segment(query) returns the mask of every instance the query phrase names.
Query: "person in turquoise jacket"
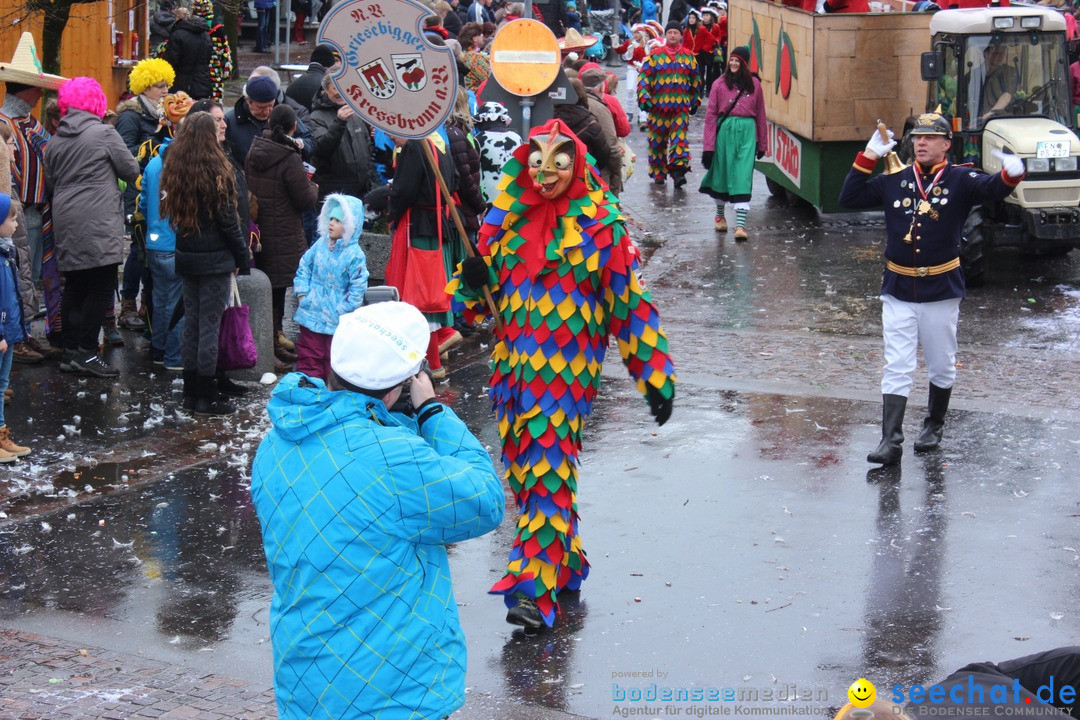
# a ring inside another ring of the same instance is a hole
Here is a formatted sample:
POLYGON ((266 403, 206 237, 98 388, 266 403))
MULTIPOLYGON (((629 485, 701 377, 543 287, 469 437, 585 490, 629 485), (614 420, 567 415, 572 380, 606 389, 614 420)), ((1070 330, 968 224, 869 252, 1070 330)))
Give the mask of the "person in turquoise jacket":
POLYGON ((148 163, 139 181, 139 193, 136 216, 144 224, 147 265, 152 279, 151 354, 154 364, 162 364, 169 370, 182 370, 181 340, 183 335, 184 321, 182 317, 170 330, 170 325, 176 306, 183 298, 183 283, 175 268, 176 234, 169 222, 169 218, 160 216, 160 192, 161 176, 165 155, 172 138, 164 138, 158 153, 148 163))
POLYGON ((487 451, 450 408, 436 401, 430 377, 422 369, 430 331, 422 313, 403 302, 385 302, 365 306, 342 317, 332 340, 330 384, 293 372, 280 381, 266 409, 273 426, 255 454, 250 490, 260 524, 273 591, 270 614, 276 700, 280 719, 442 719, 462 706, 465 698, 466 646, 453 591, 446 546, 496 529, 505 515, 506 496, 487 451), (413 416, 390 411, 407 384, 413 416))
POLYGON ((292 288, 299 304, 293 320, 301 327, 296 346, 296 371, 325 380, 329 380, 331 340, 340 316, 356 310, 363 304, 369 276, 364 252, 359 243, 364 223, 364 205, 358 198, 342 194, 331 194, 326 197, 318 221, 318 239, 301 258, 292 288))

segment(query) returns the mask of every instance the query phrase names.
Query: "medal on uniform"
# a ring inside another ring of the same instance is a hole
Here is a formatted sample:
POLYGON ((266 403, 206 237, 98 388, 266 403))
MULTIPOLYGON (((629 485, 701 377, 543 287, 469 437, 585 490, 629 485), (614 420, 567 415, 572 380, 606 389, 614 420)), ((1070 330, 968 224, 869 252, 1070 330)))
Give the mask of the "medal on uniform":
POLYGON ((905 208, 910 207, 912 203, 912 199, 907 197, 905 197, 902 202, 902 203, 905 208))
MULTIPOLYGON (((914 172, 914 183, 922 199, 918 202, 917 209, 917 215, 929 215, 931 219, 938 220, 939 214, 937 210, 933 209, 932 205, 927 198, 932 194, 936 196, 943 193, 943 189, 936 185, 948 167, 946 163, 938 172, 931 181, 928 187, 924 189, 919 172, 914 172)), ((938 202, 935 196, 934 201, 938 202)))

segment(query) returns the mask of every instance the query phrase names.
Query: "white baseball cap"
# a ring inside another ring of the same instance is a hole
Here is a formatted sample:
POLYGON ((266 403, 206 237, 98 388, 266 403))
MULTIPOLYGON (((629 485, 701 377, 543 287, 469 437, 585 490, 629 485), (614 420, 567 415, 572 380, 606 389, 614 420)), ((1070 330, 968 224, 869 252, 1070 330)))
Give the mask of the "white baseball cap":
POLYGON ((392 388, 418 372, 425 358, 430 336, 429 323, 416 308, 404 302, 380 302, 360 308, 341 317, 331 343, 330 360, 333 371, 348 383, 367 390, 379 390, 392 388))

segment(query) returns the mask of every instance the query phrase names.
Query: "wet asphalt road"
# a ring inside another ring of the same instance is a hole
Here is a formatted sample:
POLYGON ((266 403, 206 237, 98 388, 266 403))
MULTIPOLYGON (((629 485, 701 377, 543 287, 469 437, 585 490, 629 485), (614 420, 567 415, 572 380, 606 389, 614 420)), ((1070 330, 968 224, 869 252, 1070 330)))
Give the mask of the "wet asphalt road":
MULTIPOLYGON (((610 718, 625 710, 666 705, 619 698, 647 688, 731 688, 745 699, 727 704, 760 708, 806 706, 818 717, 843 704, 847 685, 862 675, 878 685, 932 681, 973 660, 1000 660, 1076 642, 1080 625, 1080 513, 1076 477, 1080 408, 1076 386, 1080 256, 1033 260, 995 255, 986 287, 973 293, 961 310, 961 371, 942 451, 917 458, 911 451, 926 392, 925 374, 917 379, 906 423, 909 438, 900 470, 871 473, 864 457, 879 435, 881 225, 873 214, 823 216, 769 197, 758 176, 747 244, 715 236, 707 197, 647 184, 643 134, 633 131, 640 166, 624 197, 632 234, 652 256, 644 273, 660 308, 681 380, 674 417, 658 430, 611 350, 602 394, 586 434, 581 473, 581 528, 593 571, 554 631, 528 637, 503 623, 503 603, 484 592, 501 575, 512 524, 451 550, 457 598, 469 642, 469 701, 459 718, 610 718), (772 698, 809 693, 814 699, 782 704, 772 698)), ((146 656, 268 685, 272 676, 267 627, 268 586, 257 525, 246 491, 249 462, 263 430, 263 389, 233 419, 191 422, 173 416, 180 387, 169 378, 147 376, 145 350, 114 351, 126 369, 123 383, 71 379, 50 368, 19 368, 8 418, 16 437, 35 447, 34 459, 4 470, 10 490, 0 520, 0 625, 146 656)), ((479 337, 454 356, 445 396, 495 453, 499 442, 487 411, 485 350, 479 337)), ((720 703, 671 702, 656 714, 702 715, 720 703)))

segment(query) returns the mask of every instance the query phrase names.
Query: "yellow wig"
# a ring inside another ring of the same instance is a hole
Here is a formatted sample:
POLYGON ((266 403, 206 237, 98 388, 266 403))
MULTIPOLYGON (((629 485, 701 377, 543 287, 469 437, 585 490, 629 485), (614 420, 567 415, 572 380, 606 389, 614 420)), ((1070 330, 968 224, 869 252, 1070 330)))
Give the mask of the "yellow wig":
POLYGON ((171 86, 175 80, 175 71, 167 61, 157 58, 148 58, 139 62, 133 67, 129 76, 129 85, 132 92, 137 95, 142 93, 148 88, 159 83, 164 82, 171 86))

